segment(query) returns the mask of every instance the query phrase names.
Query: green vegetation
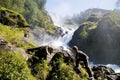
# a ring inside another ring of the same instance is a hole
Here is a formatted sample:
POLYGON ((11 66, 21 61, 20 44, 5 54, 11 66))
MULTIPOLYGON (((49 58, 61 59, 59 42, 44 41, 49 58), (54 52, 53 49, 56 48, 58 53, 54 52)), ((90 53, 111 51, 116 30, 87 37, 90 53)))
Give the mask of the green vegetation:
POLYGON ((82 69, 82 74, 79 74, 79 75, 73 70, 73 66, 72 65, 68 65, 65 63, 61 63, 59 66, 59 68, 56 72, 52 74, 52 79, 50 80, 59 80, 57 79, 62 80, 87 80, 88 76, 86 72, 83 68, 79 68, 82 69))
POLYGON ((47 80, 45 79, 50 80, 87 80, 88 76, 87 72, 81 67, 80 68, 82 72, 81 74, 77 74, 73 69, 73 67, 71 63, 65 63, 62 56, 58 58, 52 60, 52 62, 50 62, 49 64, 47 60, 43 60, 39 61, 41 60, 36 56, 34 56, 29 60, 28 61, 29 66, 31 69, 31 71, 34 76, 39 80, 39 79, 42 80, 47 80))
POLYGON ((33 43, 32 42, 31 40, 23 41, 25 40, 15 40, 17 41, 13 41, 12 45, 16 45, 14 46, 22 48, 26 50, 26 49, 35 47, 37 46, 33 43))
POLYGON ((102 16, 98 14, 91 14, 87 20, 88 21, 94 22, 98 22, 100 19, 101 17, 102 19, 102 16))
POLYGON ((120 27, 119 20, 120 22, 120 14, 113 12, 107 14, 103 17, 109 17, 105 19, 107 20, 105 21, 109 21, 107 22, 113 26, 116 25, 116 27, 120 27), (109 18, 109 19, 108 20, 108 18, 109 18))
POLYGON ((63 57, 59 57, 61 58, 57 59, 57 61, 54 61, 53 68, 53 70, 56 69, 53 73, 50 73, 51 78, 49 79, 52 80, 87 80, 88 76, 86 72, 83 68, 79 68, 82 69, 82 71, 81 69, 82 74, 77 74, 73 69, 74 66, 72 64, 68 64, 67 62, 67 64, 63 61, 63 57))
POLYGON ((49 73, 51 70, 52 69, 51 66, 48 65, 48 61, 46 60, 42 60, 42 62, 40 63, 34 64, 36 65, 31 65, 32 67, 32 74, 39 80, 39 79, 42 80, 46 80, 46 79, 49 74, 49 73))
POLYGON ((29 25, 26 21, 24 17, 20 14, 14 11, 1 7, 0 8, 0 12, 1 14, 0 19, 0 23, 5 24, 3 25, 8 25, 14 27, 29 27, 29 25))
POLYGON ((0 35, 4 37, 6 40, 10 42, 14 40, 23 38, 24 34, 23 32, 24 28, 11 28, 10 26, 6 26, 2 24, 0 24, 0 35))
MULTIPOLYGON (((21 1, 15 0, 4 0, 0 1, 0 15, 1 13, 0 20, 0 36, 2 36, 9 44, 7 45, 10 45, 16 48, 21 48, 25 51, 26 49, 35 47, 36 45, 31 42, 28 38, 24 38, 24 34, 26 30, 26 27, 37 28, 39 28, 44 31, 50 34, 55 34, 56 28, 53 24, 51 19, 47 12, 44 8, 44 6, 46 2, 46 0, 19 0, 21 1), (25 19, 26 17, 26 21, 25 19)), ((45 80, 49 77, 51 77, 51 80, 87 80, 88 75, 87 74, 85 70, 81 67, 79 68, 82 70, 82 74, 77 75, 75 71, 74 73, 73 67, 72 65, 64 62, 62 57, 56 61, 55 61, 53 66, 46 60, 39 61, 41 60, 36 56, 32 56, 35 60, 34 59, 35 63, 32 63, 32 59, 31 58, 31 62, 29 61, 30 59, 27 61, 21 56, 21 53, 16 52, 18 51, 10 50, 10 51, 3 48, 4 49, 0 49, 0 80, 45 80), (54 69, 56 69, 54 72, 50 72, 54 69)), ((96 27, 94 27, 89 28, 92 29, 96 27)))
POLYGON ((32 28, 38 27, 44 29, 44 31, 50 34, 55 34, 56 27, 53 25, 51 18, 48 14, 46 10, 45 11, 44 6, 46 2, 46 0, 24 0, 20 1, 16 0, 4 0, 0 1, 0 6, 16 11, 20 13, 25 17, 27 21, 30 25, 32 28))
POLYGON ((80 34, 82 37, 83 38, 87 38, 89 34, 89 32, 93 29, 97 28, 97 23, 89 21, 87 21, 81 24, 83 25, 79 26, 82 27, 80 34))
POLYGON ((20 47, 26 49, 31 48, 37 46, 34 44, 29 40, 24 41, 23 37, 24 39, 24 32, 25 28, 13 28, 9 26, 7 26, 0 24, 0 34, 3 38, 4 36, 4 39, 8 41, 11 45, 13 45, 17 47, 20 47))
POLYGON ((1 51, 0 52, 0 80, 36 80, 31 74, 30 69, 29 69, 25 60, 19 53, 15 51, 7 52, 3 50, 1 51))
POLYGON ((118 58, 119 59, 118 55, 120 55, 119 53, 120 49, 120 44, 119 46, 120 40, 119 42, 120 36, 119 37, 120 31, 120 14, 113 11, 112 11, 108 13, 107 13, 101 17, 102 18, 95 23, 96 22, 90 22, 86 21, 82 23, 76 32, 74 33, 73 38, 70 43, 70 46, 76 45, 81 49, 85 51, 90 57, 91 61, 94 61, 96 63, 101 63, 105 64, 109 63, 113 63, 114 60, 114 63, 119 64, 118 58), (103 58, 102 60, 100 59, 103 58), (105 55, 107 56, 104 56, 105 55), (110 55, 112 56, 109 56, 110 55))

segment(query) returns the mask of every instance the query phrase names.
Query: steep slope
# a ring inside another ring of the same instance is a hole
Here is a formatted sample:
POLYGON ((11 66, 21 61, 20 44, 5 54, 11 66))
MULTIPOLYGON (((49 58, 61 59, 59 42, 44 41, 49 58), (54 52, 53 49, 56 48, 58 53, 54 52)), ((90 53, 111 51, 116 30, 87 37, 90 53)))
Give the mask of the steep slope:
POLYGON ((56 27, 54 26, 50 16, 49 16, 47 12, 44 8, 44 6, 46 2, 46 0, 24 0, 20 1, 16 0, 2 0, 4 1, 0 1, 0 6, 16 11, 22 14, 23 16, 24 14, 24 16, 29 24, 30 24, 31 28, 34 28, 39 27, 40 29, 41 30, 50 34, 55 34, 56 27))
POLYGON ((79 48, 80 49, 87 53, 90 57, 91 61, 92 61, 99 64, 120 64, 119 59, 120 53, 119 55, 120 49, 120 40, 119 42, 120 36, 119 37, 120 31, 120 15, 114 12, 111 12, 106 14, 97 21, 95 25, 95 21, 93 27, 93 22, 85 22, 81 24, 83 25, 80 25, 80 26, 75 32, 71 41, 70 42, 70 46, 75 45, 77 45, 79 48))
POLYGON ((29 40, 25 38, 24 37, 24 32, 29 26, 29 25, 26 21, 24 17, 20 14, 14 11, 4 8, 0 7, 0 80, 19 80, 23 79, 28 80, 36 80, 36 78, 32 75, 27 63, 26 60, 28 57, 29 56, 25 53, 25 49, 33 47, 35 47, 35 45, 29 40))

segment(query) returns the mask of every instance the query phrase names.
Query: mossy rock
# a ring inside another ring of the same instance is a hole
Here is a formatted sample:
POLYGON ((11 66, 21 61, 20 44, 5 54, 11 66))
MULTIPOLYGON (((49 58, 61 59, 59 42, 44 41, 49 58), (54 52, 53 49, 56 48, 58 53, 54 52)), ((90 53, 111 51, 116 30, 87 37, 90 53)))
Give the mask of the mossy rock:
POLYGON ((79 36, 80 34, 81 38, 87 38, 89 34, 89 32, 96 28, 97 27, 97 23, 89 21, 85 21, 87 22, 82 23, 79 28, 78 30, 79 32, 79 36))
POLYGON ((29 25, 26 21, 24 17, 20 14, 14 11, 1 7, 0 8, 0 23, 4 24, 5 25, 11 26, 15 27, 13 26, 18 27, 29 27, 29 25))
POLYGON ((80 49, 85 52, 90 56, 90 60, 94 62, 94 63, 103 64, 118 64, 119 66, 120 62, 119 59, 120 53, 119 55, 120 51, 120 35, 119 37, 120 31, 120 15, 114 12, 109 12, 111 13, 108 13, 104 15, 103 16, 97 23, 96 21, 96 27, 92 25, 92 26, 90 25, 94 22, 86 22, 82 23, 82 24, 75 32, 73 36, 73 38, 70 42, 70 46, 77 45, 79 48, 80 49))

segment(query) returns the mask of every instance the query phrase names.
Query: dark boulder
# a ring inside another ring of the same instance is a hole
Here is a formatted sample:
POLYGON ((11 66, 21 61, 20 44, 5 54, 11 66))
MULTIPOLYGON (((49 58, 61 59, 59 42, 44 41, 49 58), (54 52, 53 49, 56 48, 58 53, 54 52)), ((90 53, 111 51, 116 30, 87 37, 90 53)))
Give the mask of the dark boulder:
POLYGON ((116 74, 112 74, 107 76, 107 80, 120 80, 120 73, 114 73, 116 74))
POLYGON ((70 61, 70 63, 74 61, 73 60, 69 53, 68 52, 63 50, 55 49, 49 46, 42 46, 38 47, 29 49, 27 49, 26 53, 27 51, 27 53, 32 55, 32 58, 30 59, 35 58, 39 60, 40 60, 44 59, 50 61, 51 64, 52 62, 56 61, 58 61, 56 60, 62 57, 65 63, 69 63, 70 61), (50 59, 48 60, 48 58, 52 58, 50 59))
POLYGON ((40 60, 46 59, 47 61, 47 56, 51 54, 52 52, 53 54, 53 48, 48 46, 42 46, 38 47, 29 49, 28 48, 26 52, 29 54, 33 55, 32 56, 29 60, 33 62, 33 63, 37 63, 42 61, 40 60))
MULTIPOLYGON (((111 68, 104 66, 94 66, 93 65, 92 70, 94 74, 94 78, 97 79, 99 78, 104 79, 109 77, 107 76, 112 76, 110 75, 115 74, 114 70, 111 68)), ((108 80, 109 80, 109 79, 108 78, 108 80)), ((115 79, 114 78, 114 80, 115 80, 115 79)))
POLYGON ((73 64, 73 59, 67 51, 62 50, 60 51, 55 52, 55 54, 52 58, 49 64, 52 66, 52 69, 49 74, 50 74, 47 78, 46 80, 53 80, 52 77, 54 74, 54 73, 58 73, 59 75, 60 71, 59 73, 60 66, 63 62, 67 64, 67 65, 72 64, 73 64))
POLYGON ((51 63, 55 62, 62 57, 63 61, 68 64, 69 63, 73 63, 73 59, 67 51, 59 51, 61 52, 56 52, 54 56, 52 58, 50 62, 51 63))
POLYGON ((1 7, 0 10, 0 23, 4 24, 5 25, 11 26, 14 27, 12 26, 17 27, 29 27, 29 25, 26 21, 22 15, 14 11, 1 7))
POLYGON ((64 36, 64 31, 61 27, 57 27, 56 32, 57 33, 53 36, 56 38, 58 38, 64 36))

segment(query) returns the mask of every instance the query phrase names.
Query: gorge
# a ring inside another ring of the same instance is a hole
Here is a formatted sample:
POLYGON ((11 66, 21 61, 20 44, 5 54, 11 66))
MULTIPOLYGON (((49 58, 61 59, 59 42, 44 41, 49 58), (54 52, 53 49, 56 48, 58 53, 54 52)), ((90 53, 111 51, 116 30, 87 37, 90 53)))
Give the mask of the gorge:
MULTIPOLYGON (((94 78, 97 80, 104 80, 102 79, 111 80, 120 80, 120 60, 119 62, 120 43, 119 38, 120 40, 120 13, 119 9, 109 10, 94 8, 89 9, 77 14, 76 13, 72 16, 62 17, 52 12, 48 12, 45 7, 47 0, 24 0, 20 1, 16 0, 2 0, 0 3, 0 80, 88 80, 89 77, 84 65, 82 62, 79 68, 82 73, 78 75, 74 70, 74 61, 72 57, 75 56, 68 49, 76 44, 79 48, 79 49, 86 53, 90 58, 90 62, 89 66, 93 73, 94 78)), ((60 10, 56 10, 60 13, 64 13, 62 15, 67 14, 63 12, 70 6, 66 7, 66 1, 65 6, 60 10)), ((52 4, 52 0, 50 0, 50 4, 52 4)), ((79 8, 76 5, 75 8, 79 8)), ((69 14, 69 12, 66 13, 69 14)))

